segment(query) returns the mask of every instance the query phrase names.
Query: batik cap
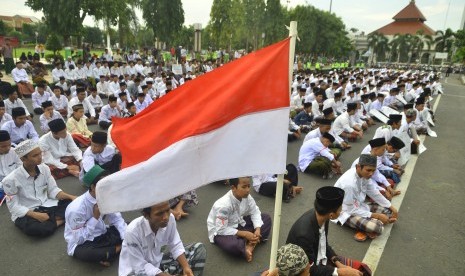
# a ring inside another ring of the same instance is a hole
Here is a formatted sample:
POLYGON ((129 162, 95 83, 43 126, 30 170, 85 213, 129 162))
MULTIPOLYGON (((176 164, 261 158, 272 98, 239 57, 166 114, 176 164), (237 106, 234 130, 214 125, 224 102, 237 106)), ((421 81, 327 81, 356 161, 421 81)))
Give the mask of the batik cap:
POLYGON ((304 250, 300 247, 296 245, 292 244, 286 244, 279 249, 277 253, 277 261, 276 265, 279 271, 279 275, 282 276, 298 275, 300 273, 306 268, 309 263, 309 260, 304 250))

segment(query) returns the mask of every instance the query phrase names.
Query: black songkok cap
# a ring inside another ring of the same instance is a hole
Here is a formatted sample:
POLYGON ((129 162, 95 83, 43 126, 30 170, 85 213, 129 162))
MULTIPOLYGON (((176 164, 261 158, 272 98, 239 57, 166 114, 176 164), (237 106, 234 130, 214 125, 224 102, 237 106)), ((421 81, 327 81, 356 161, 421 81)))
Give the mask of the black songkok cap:
POLYGON ((326 187, 319 188, 316 193, 316 200, 319 205, 328 209, 333 209, 338 208, 342 205, 345 193, 343 189, 337 187, 331 186, 324 186, 326 187))
POLYGON ((377 138, 370 140, 369 143, 372 148, 380 147, 386 145, 386 141, 385 138, 377 138))
POLYGON ((107 133, 101 131, 97 131, 93 133, 92 138, 92 142, 99 144, 107 144, 107 133))
POLYGON ((8 131, 4 130, 0 130, 0 142, 3 142, 11 140, 10 136, 8 131))
POLYGON ((65 129, 66 129, 66 127, 65 122, 61 119, 56 119, 49 122, 48 125, 52 133, 56 133, 65 129))
POLYGON ((398 122, 402 120, 402 115, 398 114, 390 114, 389 116, 389 120, 391 120, 393 122, 398 122))
POLYGON ((405 144, 400 138, 393 136, 390 141, 389 144, 396 149, 399 150, 405 147, 405 144))

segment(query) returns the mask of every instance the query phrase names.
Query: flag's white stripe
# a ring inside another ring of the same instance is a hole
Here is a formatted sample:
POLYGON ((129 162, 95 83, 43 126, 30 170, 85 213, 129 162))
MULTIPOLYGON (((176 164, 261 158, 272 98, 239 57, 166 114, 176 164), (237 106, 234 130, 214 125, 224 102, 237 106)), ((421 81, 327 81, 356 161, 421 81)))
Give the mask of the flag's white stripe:
POLYGON ((288 120, 289 112, 288 108, 261 112, 240 117, 230 122, 224 126, 208 133, 187 138, 175 143, 153 156, 148 160, 122 170, 103 179, 97 186, 97 199, 100 211, 104 213, 128 211, 143 208, 169 199, 204 185, 218 180, 241 176, 248 176, 266 173, 284 173, 286 164, 288 120))

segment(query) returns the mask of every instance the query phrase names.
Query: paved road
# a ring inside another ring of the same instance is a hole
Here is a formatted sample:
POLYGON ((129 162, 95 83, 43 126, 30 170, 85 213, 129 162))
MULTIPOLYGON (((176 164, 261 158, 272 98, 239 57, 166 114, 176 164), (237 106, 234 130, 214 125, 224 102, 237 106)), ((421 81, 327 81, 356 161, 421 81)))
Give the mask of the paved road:
MULTIPOLYGON (((417 163, 410 188, 400 211, 399 223, 394 227, 378 268, 377 275, 446 275, 463 275, 465 264, 463 251, 465 247, 463 215, 465 208, 460 198, 464 195, 460 180, 465 178, 463 167, 465 150, 458 144, 465 133, 457 127, 465 125, 463 117, 455 118, 459 110, 463 110, 465 98, 452 96, 462 94, 465 87, 456 85, 445 85, 447 95, 442 98, 437 112, 438 120, 437 130, 439 138, 427 138, 425 144, 428 148, 417 163)), ((0 211, 0 274, 20 276, 33 273, 39 275, 117 275, 117 261, 109 268, 103 268, 98 265, 83 263, 66 255, 66 246, 63 236, 63 228, 58 229, 54 236, 44 239, 36 239, 25 236, 18 231, 12 223, 6 206, 1 206, 0 211)), ((249 264, 241 259, 231 258, 209 243, 207 238, 206 219, 213 202, 227 192, 228 188, 221 184, 211 184, 198 190, 200 204, 190 211, 190 216, 178 223, 178 229, 184 242, 200 241, 206 244, 208 255, 204 276, 229 275, 247 275, 266 267, 269 261, 270 242, 256 248, 253 262, 249 264)), ((284 243, 288 232, 293 222, 304 212, 312 207, 315 191, 320 187, 334 184, 335 180, 325 180, 311 176, 300 174, 300 184, 305 188, 304 192, 290 203, 283 205, 283 216, 281 222, 280 243, 284 243)), ((362 260, 371 242, 357 243, 352 238, 353 230, 331 224, 329 235, 329 242, 340 255, 362 260)), ((347 169, 374 133, 375 129, 371 128, 366 134, 363 140, 353 144, 353 149, 345 152, 341 158, 347 169)), ((67 178, 59 182, 59 186, 69 193, 82 194, 85 190, 76 179, 67 178)), ((252 193, 262 211, 273 215, 274 200, 252 193)), ((301 140, 288 145, 288 161, 296 163, 301 140)), ((122 214, 128 221, 138 216, 140 212, 130 212, 122 214)))

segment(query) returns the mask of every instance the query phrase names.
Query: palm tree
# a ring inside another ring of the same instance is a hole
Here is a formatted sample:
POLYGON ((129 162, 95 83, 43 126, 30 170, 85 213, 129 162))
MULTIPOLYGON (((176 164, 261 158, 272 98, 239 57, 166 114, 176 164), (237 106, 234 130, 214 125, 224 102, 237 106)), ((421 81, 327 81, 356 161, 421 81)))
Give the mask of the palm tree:
POLYGON ((441 30, 436 32, 436 37, 434 41, 435 43, 435 50, 438 52, 445 52, 450 53, 452 49, 454 38, 455 40, 455 35, 453 31, 449 28, 445 31, 445 32, 441 30))
POLYGON ((368 36, 368 45, 372 52, 371 54, 371 58, 372 62, 375 58, 375 57, 379 57, 381 59, 385 59, 385 55, 387 51, 389 51, 388 39, 382 34, 380 33, 373 33, 369 35, 368 36))
POLYGON ((416 33, 417 34, 412 36, 411 51, 411 61, 415 55, 421 62, 421 60, 422 56, 426 46, 428 52, 429 51, 430 51, 433 43, 433 39, 431 35, 425 35, 422 29, 416 33))
POLYGON ((395 62, 408 62, 408 56, 410 51, 412 40, 412 36, 409 34, 396 34, 395 36, 394 34, 394 39, 389 43, 391 47, 391 56, 397 55, 397 61, 395 62))

